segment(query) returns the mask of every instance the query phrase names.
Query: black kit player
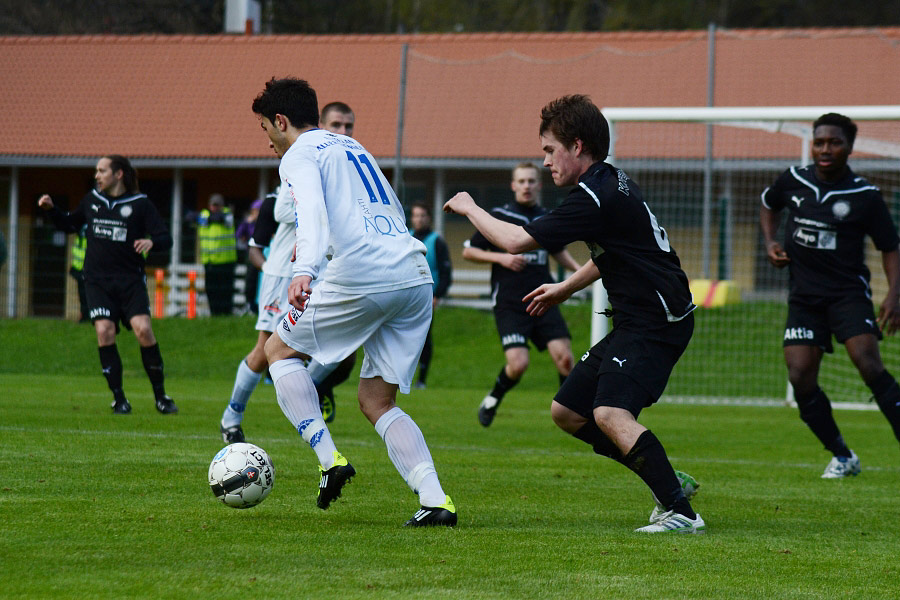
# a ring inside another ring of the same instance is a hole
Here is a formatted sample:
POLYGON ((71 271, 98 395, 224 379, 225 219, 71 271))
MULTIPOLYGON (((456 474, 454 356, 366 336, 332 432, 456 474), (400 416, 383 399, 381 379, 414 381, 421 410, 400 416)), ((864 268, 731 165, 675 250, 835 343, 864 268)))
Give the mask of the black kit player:
POLYGON ((70 212, 63 212, 55 206, 50 196, 45 194, 39 200, 39 206, 47 211, 57 228, 68 233, 77 233, 86 224, 87 245, 83 269, 90 318, 95 327, 102 370, 113 396, 112 410, 117 414, 131 413, 131 406, 125 396, 122 385, 123 367, 115 341, 120 322, 134 333, 139 343, 143 365, 152 385, 157 410, 163 414, 173 414, 179 411, 173 400, 165 394, 163 362, 158 344, 152 329, 146 280, 144 254, 152 249, 165 250, 172 246, 172 238, 153 203, 139 191, 137 173, 126 157, 108 154, 97 161, 95 173, 96 188, 84 196, 77 208, 70 212))
POLYGON ((895 437, 900 440, 900 386, 884 366, 877 346, 883 332, 893 334, 900 326, 900 259, 898 234, 879 189, 852 171, 848 164, 858 128, 847 116, 829 112, 813 122, 812 166, 789 168, 761 195, 760 221, 769 261, 778 268, 789 267, 790 288, 783 348, 789 377, 801 418, 833 456, 821 478, 840 478, 860 473, 860 459, 846 444, 833 417, 830 401, 818 384, 818 373, 824 352, 833 353, 832 336, 841 342, 893 429, 895 437), (882 254, 882 263, 889 287, 875 319, 869 273, 865 263, 865 238, 868 234, 882 254), (784 208, 788 210, 784 247, 775 238, 784 208))
POLYGON ((540 248, 558 248, 577 240, 585 241, 593 258, 563 282, 545 284, 525 296, 530 314, 540 314, 602 277, 613 313, 614 330, 581 357, 551 403, 551 417, 561 429, 592 446, 596 453, 613 458, 637 474, 649 487, 657 503, 651 515, 650 524, 635 530, 644 533, 704 533, 706 523, 693 511, 688 498, 696 491, 697 483, 686 474, 675 474, 662 445, 655 435, 636 421, 642 409, 657 402, 673 368, 692 336, 694 306, 684 272, 664 230, 659 225, 636 184, 621 170, 604 162, 609 152, 609 128, 604 116, 586 95, 571 95, 554 100, 542 109, 540 131, 545 167, 549 167, 556 186, 575 186, 563 202, 543 217, 522 226, 501 221, 477 206, 469 194, 462 192, 446 203, 445 210, 464 215, 495 245, 515 254, 540 248))
MULTIPOLYGON (((481 401, 477 417, 482 426, 489 428, 506 393, 518 384, 529 364, 529 338, 539 351, 547 350, 557 369, 561 384, 571 370, 574 362, 571 347, 571 335, 559 310, 555 305, 541 316, 528 315, 522 297, 542 284, 553 282, 549 268, 548 255, 552 255, 557 262, 571 271, 577 271, 581 267, 566 250, 564 245, 537 248, 518 254, 509 253, 492 243, 481 232, 477 232, 464 244, 463 257, 471 261, 491 264, 491 281, 494 318, 506 360, 490 393, 481 401)), ((538 203, 541 186, 540 172, 534 164, 526 162, 518 164, 512 171, 511 188, 514 193, 514 201, 492 210, 490 214, 497 219, 520 226, 525 225, 547 214, 548 210, 538 203)))

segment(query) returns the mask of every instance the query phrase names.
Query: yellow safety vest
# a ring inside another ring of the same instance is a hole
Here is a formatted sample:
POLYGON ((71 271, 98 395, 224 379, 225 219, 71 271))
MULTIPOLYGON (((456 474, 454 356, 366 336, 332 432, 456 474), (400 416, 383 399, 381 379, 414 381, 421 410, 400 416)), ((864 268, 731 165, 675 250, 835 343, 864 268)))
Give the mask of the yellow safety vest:
POLYGON ((72 268, 79 271, 83 270, 87 240, 82 230, 76 237, 72 247, 72 268))
POLYGON ((226 216, 225 223, 209 223, 210 211, 205 208, 200 214, 198 230, 200 262, 204 264, 221 264, 237 262, 235 231, 230 208, 223 208, 223 212, 226 216))

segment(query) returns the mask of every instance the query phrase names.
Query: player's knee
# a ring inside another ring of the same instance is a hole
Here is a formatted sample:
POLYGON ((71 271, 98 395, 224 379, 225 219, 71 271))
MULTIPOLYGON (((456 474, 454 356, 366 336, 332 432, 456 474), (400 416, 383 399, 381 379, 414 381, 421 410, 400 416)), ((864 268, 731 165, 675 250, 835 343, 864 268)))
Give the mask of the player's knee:
POLYGON ((556 362, 559 373, 566 377, 570 373, 574 366, 574 359, 571 353, 558 358, 556 362))
POLYGON ((526 354, 525 358, 518 357, 510 359, 507 359, 506 371, 508 376, 513 380, 517 380, 521 378, 529 366, 529 360, 526 354))
POLYGON ((551 417, 554 422, 559 428, 568 433, 573 434, 587 422, 585 418, 556 401, 552 401, 550 409, 551 417))

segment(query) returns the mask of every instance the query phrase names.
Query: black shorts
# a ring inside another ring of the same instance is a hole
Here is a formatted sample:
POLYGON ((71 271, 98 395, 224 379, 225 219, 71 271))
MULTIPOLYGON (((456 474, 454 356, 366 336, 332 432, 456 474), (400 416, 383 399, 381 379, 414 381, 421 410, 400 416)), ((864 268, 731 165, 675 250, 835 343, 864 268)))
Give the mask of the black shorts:
POLYGON ((883 336, 876 321, 873 305, 870 299, 864 296, 859 295, 847 298, 790 299, 783 341, 783 346, 797 345, 818 346, 828 353, 833 353, 832 335, 841 343, 854 336, 864 334, 871 334, 881 341, 883 336))
POLYGON ((500 307, 494 307, 494 318, 504 351, 516 347, 528 347, 529 338, 539 351, 545 350, 549 341, 562 338, 571 339, 570 333, 558 307, 553 306, 545 314, 538 317, 531 316, 522 310, 500 307))
POLYGON ((584 354, 574 367, 555 397, 556 401, 584 417, 592 419, 593 409, 599 406, 608 406, 626 409, 637 418, 642 409, 656 402, 664 390, 672 370, 690 341, 694 326, 693 313, 680 321, 660 326, 651 326, 640 330, 633 328, 615 328, 606 337, 584 354))
POLYGON ((145 278, 141 277, 130 278, 112 279, 86 281, 85 288, 89 315, 92 322, 102 319, 112 320, 116 325, 116 330, 118 333, 120 321, 127 329, 131 330, 130 321, 132 317, 143 314, 150 315, 149 299, 145 278))

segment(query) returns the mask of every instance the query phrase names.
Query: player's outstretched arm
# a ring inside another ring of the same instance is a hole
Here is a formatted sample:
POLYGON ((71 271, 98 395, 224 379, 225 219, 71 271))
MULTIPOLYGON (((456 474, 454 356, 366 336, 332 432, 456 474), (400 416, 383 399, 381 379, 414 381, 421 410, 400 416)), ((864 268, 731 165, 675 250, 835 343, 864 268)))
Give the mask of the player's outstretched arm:
POLYGON ((50 210, 54 207, 54 203, 51 197, 47 194, 43 194, 38 201, 38 205, 41 209, 46 210, 50 210))
POLYGON ((554 259, 567 270, 575 272, 579 270, 583 265, 580 265, 570 254, 567 249, 563 249, 563 250, 553 255, 554 259))
POLYGON ((894 249, 893 251, 883 252, 882 257, 883 269, 888 280, 889 288, 884 300, 879 308, 878 323, 883 332, 892 336, 900 327, 900 250, 894 249))
POLYGON ((529 303, 525 311, 534 316, 543 315, 551 306, 562 303, 574 293, 589 285, 600 278, 601 274, 593 261, 588 261, 569 277, 561 282, 549 284, 544 284, 528 294, 523 298, 523 302, 529 303))
POLYGON ((523 256, 511 254, 504 252, 495 252, 472 246, 466 246, 463 251, 462 258, 479 263, 486 263, 490 264, 494 263, 516 272, 522 271, 527 264, 526 260, 523 256))
POLYGON ((477 205, 472 197, 466 192, 460 192, 444 204, 443 211, 449 213, 454 213, 466 216, 475 227, 494 245, 512 254, 519 254, 539 247, 536 241, 520 226, 505 222, 495 218, 477 205))

